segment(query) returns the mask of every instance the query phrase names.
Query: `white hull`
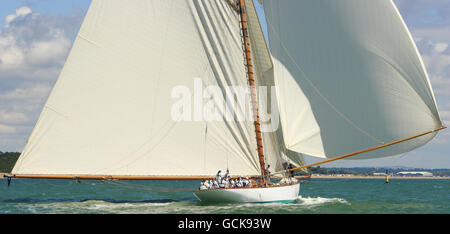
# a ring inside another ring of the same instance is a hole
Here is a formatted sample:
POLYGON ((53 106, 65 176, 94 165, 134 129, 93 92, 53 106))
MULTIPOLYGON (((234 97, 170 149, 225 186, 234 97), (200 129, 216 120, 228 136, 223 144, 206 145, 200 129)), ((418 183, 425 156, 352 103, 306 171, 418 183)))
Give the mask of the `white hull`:
POLYGON ((292 202, 298 197, 300 188, 300 183, 295 184, 277 187, 257 188, 241 188, 225 189, 205 190, 194 192, 194 194, 197 198, 203 202, 215 202, 238 203, 253 203, 276 202, 292 202))

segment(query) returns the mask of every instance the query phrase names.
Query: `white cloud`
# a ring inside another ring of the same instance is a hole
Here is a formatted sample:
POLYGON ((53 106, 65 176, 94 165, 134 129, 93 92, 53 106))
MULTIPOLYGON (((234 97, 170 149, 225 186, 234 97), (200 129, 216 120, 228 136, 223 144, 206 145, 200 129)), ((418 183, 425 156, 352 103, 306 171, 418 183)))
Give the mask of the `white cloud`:
POLYGON ((71 43, 69 39, 60 33, 55 33, 53 40, 43 41, 34 42, 28 52, 29 58, 28 62, 34 65, 49 64, 56 61, 56 64, 61 65, 69 50, 71 43))
POLYGON ((5 17, 3 27, 0 28, 0 150, 21 150, 35 123, 50 92, 52 87, 60 72, 71 47, 74 36, 82 21, 82 13, 77 13, 59 16, 37 13, 27 6, 17 9, 14 13, 5 17))
POLYGON ((24 113, 12 112, 7 112, 0 110, 0 123, 14 124, 19 123, 23 123, 28 121, 28 120, 24 113))
POLYGON ((2 93, 0 93, 0 99, 7 100, 34 100, 45 97, 50 92, 51 88, 49 85, 41 83, 25 83, 20 87, 18 87, 12 90, 9 90, 2 93))
POLYGON ((394 0, 411 32, 416 41, 419 50, 426 66, 436 97, 438 104, 446 104, 450 95, 450 9, 450 1, 446 0, 394 0))
POLYGON ((441 53, 442 53, 448 48, 448 44, 446 43, 437 43, 435 46, 435 48, 436 52, 441 53))
POLYGON ((446 125, 446 126, 450 126, 450 110, 440 110, 440 115, 442 119, 446 125))
POLYGON ((435 41, 431 39, 420 39, 417 44, 421 53, 424 62, 430 77, 431 82, 436 95, 450 96, 450 51, 448 45, 449 41, 435 41))
POLYGON ((0 133, 14 133, 16 130, 16 128, 11 126, 8 126, 0 124, 0 133))
POLYGON ((29 8, 25 6, 16 10, 16 14, 10 15, 7 16, 5 20, 5 24, 7 28, 8 27, 10 22, 11 22, 18 17, 25 16, 32 13, 32 10, 29 8))
POLYGON ((72 21, 72 19, 67 19, 36 13, 27 7, 23 7, 16 10, 16 14, 10 15, 5 18, 5 25, 0 31, 0 79, 50 79, 55 80, 69 52, 72 42, 73 31, 67 30, 63 21, 72 21))
POLYGON ((0 124, 11 125, 17 127, 31 127, 35 122, 39 115, 47 97, 50 92, 51 88, 50 84, 26 82, 22 84, 17 88, 0 92, 0 124))

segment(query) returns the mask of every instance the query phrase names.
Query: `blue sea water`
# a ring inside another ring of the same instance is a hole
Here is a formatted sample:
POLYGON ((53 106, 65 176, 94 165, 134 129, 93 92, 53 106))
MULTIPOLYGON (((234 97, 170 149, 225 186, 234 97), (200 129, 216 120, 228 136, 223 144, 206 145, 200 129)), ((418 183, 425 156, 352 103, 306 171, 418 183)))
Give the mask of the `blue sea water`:
POLYGON ((301 184, 300 196, 294 203, 288 204, 279 203, 257 204, 204 204, 198 201, 192 193, 200 183, 196 181, 135 181, 131 182, 115 181, 109 182, 85 181, 78 183, 74 181, 52 180, 17 180, 12 180, 11 187, 7 186, 7 180, 0 180, 0 214, 450 214, 450 180, 392 179, 389 184, 385 184, 384 180, 370 179, 313 179, 301 184))

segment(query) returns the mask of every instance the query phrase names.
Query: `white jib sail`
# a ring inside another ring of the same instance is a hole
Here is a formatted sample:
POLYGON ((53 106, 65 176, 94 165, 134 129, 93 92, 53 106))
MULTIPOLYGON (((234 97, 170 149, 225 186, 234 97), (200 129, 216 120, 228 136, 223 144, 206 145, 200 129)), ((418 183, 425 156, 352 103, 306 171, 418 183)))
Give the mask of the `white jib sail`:
POLYGON ((172 98, 174 88, 178 86, 188 87, 192 95, 192 108, 197 94, 193 92, 195 78, 200 78, 205 86, 238 86, 247 87, 247 78, 244 61, 240 31, 239 16, 226 1, 196 0, 93 0, 90 8, 68 59, 33 132, 22 154, 13 171, 14 174, 47 174, 159 176, 213 176, 220 169, 224 170, 228 167, 233 175, 260 175, 260 168, 256 148, 256 140, 253 122, 207 121, 179 121, 173 119, 172 109, 179 97, 172 98))
POLYGON ((263 138, 265 161, 266 164, 271 165, 271 170, 272 172, 284 170, 285 168, 284 162, 288 159, 289 161, 297 166, 303 166, 304 164, 303 156, 299 153, 287 150, 283 138, 283 130, 279 122, 279 111, 274 105, 278 105, 276 95, 272 89, 275 85, 274 74, 274 68, 269 49, 266 42, 257 12, 254 5, 253 0, 245 0, 247 19, 250 38, 253 57, 253 64, 256 72, 257 82, 256 82, 258 86, 266 88, 267 93, 259 93, 260 98, 259 101, 261 115, 270 115, 270 118, 261 119, 262 128, 268 130, 263 132, 263 138))
MULTIPOLYGON (((417 135, 442 127, 431 85, 423 63, 413 40, 394 3, 390 0, 341 0, 337 1, 321 0, 263 0, 267 20, 271 52, 274 57, 275 79, 277 85, 284 139, 288 149, 318 157, 331 158, 359 151, 417 135)), ((390 156, 408 152, 429 142, 437 133, 434 133, 406 142, 360 155, 356 159, 390 156)))

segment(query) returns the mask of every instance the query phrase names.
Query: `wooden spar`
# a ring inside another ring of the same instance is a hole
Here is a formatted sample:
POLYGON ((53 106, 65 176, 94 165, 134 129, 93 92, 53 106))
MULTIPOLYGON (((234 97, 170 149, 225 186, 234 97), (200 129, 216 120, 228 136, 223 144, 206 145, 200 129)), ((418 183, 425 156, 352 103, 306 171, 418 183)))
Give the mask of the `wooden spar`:
MULTIPOLYGON (((28 179, 49 179, 72 180, 100 180, 104 181, 125 180, 152 180, 171 181, 175 180, 180 181, 192 181, 211 180, 215 180, 215 176, 118 176, 96 175, 35 175, 18 174, 14 175, 4 175, 5 178, 28 179)), ((251 176, 252 179, 259 178, 259 176, 251 176)), ((238 179, 238 177, 233 177, 233 179, 238 179)))
POLYGON ((385 144, 371 148, 353 153, 337 157, 327 160, 316 163, 295 168, 289 170, 289 171, 293 171, 300 170, 305 168, 309 168, 315 166, 343 159, 356 156, 364 153, 373 151, 379 149, 394 145, 411 140, 436 132, 446 129, 447 127, 443 126, 439 128, 431 131, 430 131, 414 136, 395 141, 385 144))
POLYGON ((245 4, 244 0, 239 0, 239 9, 241 20, 241 25, 244 42, 244 49, 246 60, 246 64, 248 73, 248 77, 251 94, 253 115, 255 119, 254 123, 257 143, 257 148, 261 169, 262 182, 265 183, 266 177, 265 163, 264 156, 262 137, 258 106, 256 88, 254 76, 254 72, 251 51, 248 29, 247 18, 245 10, 245 4))

